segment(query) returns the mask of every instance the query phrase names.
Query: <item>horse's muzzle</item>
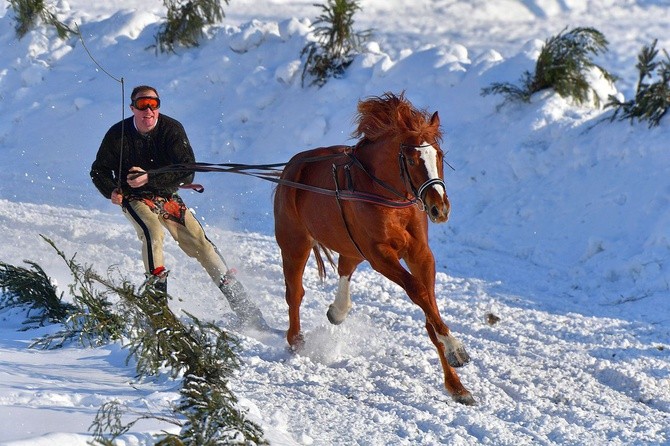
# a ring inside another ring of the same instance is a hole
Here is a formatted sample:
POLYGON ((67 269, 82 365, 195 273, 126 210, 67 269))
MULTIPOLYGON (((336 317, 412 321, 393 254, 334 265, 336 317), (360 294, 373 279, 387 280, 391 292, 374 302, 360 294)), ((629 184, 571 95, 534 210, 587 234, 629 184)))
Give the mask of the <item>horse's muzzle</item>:
POLYGON ((450 203, 446 193, 446 186, 442 180, 436 179, 430 185, 428 181, 420 190, 424 195, 422 199, 424 205, 424 209, 428 215, 429 219, 434 223, 442 223, 448 221, 450 210, 450 203))
POLYGON ((437 204, 430 204, 426 203, 426 211, 430 220, 434 223, 443 223, 447 221, 449 217, 450 210, 450 206, 448 201, 444 201, 437 204))

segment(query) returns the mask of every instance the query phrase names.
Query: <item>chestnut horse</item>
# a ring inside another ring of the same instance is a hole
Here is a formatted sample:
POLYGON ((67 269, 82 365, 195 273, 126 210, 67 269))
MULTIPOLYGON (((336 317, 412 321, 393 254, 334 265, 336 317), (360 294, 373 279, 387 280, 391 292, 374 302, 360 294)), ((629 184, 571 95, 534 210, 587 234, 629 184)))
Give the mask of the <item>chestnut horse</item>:
POLYGON ((336 297, 326 314, 332 324, 342 324, 351 307, 349 285, 353 272, 362 261, 367 260, 371 267, 403 288, 409 297, 425 313, 427 333, 437 350, 443 368, 445 388, 457 402, 474 405, 474 399, 462 384, 454 369, 468 363, 469 357, 461 343, 452 334, 440 316, 435 297, 435 260, 428 243, 428 219, 435 223, 447 222, 450 209, 443 177, 443 154, 439 146, 442 136, 438 113, 431 114, 415 109, 403 95, 386 94, 359 102, 354 137, 360 138, 355 146, 336 146, 316 148, 295 155, 285 166, 274 196, 275 233, 282 257, 289 317, 287 340, 292 348, 299 349, 303 341, 299 312, 304 293, 302 278, 310 253, 314 251, 321 276, 326 274, 320 250, 332 261, 330 250, 339 253, 337 269, 340 278, 336 297), (402 259, 409 271, 402 266, 402 259))

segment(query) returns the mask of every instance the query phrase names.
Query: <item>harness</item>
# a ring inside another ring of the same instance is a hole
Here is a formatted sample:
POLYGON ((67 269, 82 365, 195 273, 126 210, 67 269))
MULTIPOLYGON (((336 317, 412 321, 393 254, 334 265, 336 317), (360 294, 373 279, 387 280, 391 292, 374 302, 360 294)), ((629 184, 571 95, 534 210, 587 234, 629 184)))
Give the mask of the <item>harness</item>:
MULTIPOLYGON (((300 159, 301 163, 312 163, 332 159, 340 159, 346 155, 346 162, 340 163, 333 162, 332 169, 334 189, 330 189, 297 182, 280 178, 283 168, 290 163, 280 163, 256 165, 250 165, 234 163, 206 163, 200 162, 175 164, 139 173, 157 174, 187 171, 198 172, 222 172, 233 173, 250 176, 266 180, 281 185, 337 198, 336 199, 344 225, 351 241, 363 259, 367 259, 353 237, 342 207, 341 201, 358 201, 398 209, 410 207, 415 205, 422 211, 427 211, 424 202, 424 195, 431 186, 440 185, 446 190, 445 182, 440 178, 430 178, 417 188, 414 184, 409 174, 406 157, 401 149, 398 154, 401 180, 412 197, 407 199, 407 194, 399 191, 370 173, 355 155, 352 146, 345 148, 342 152, 300 159), (352 174, 353 167, 367 175, 372 181, 395 197, 391 198, 368 192, 355 190, 352 174), (338 172, 340 168, 344 170, 345 188, 340 184, 338 172)), ((400 149, 428 147, 424 145, 415 145, 401 144, 400 149)), ((184 186, 200 192, 204 190, 203 186, 196 184, 184 186)))

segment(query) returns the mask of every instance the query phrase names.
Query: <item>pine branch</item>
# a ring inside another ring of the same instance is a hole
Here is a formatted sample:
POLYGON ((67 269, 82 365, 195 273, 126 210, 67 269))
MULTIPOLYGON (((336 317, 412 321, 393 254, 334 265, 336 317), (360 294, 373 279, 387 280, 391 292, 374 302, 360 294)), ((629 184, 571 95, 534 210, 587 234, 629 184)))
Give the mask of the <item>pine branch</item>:
POLYGON ((34 341, 31 347, 37 346, 45 349, 61 347, 64 343, 77 338, 81 345, 92 347, 102 345, 112 341, 121 339, 125 332, 125 325, 121 313, 116 313, 112 305, 107 298, 107 293, 96 288, 96 284, 102 280, 90 267, 83 267, 76 262, 74 256, 68 259, 62 251, 58 249, 50 239, 42 236, 45 241, 52 246, 59 256, 64 260, 72 275, 74 281, 69 288, 74 304, 69 310, 67 317, 63 322, 63 329, 54 334, 48 335, 34 341))
POLYGON ((561 97, 572 98, 577 104, 587 103, 591 97, 596 107, 600 107, 600 99, 597 93, 590 85, 586 76, 591 70, 596 69, 610 82, 614 82, 615 78, 603 68, 590 59, 606 51, 608 43, 603 34, 593 28, 583 28, 579 27, 565 33, 565 30, 547 40, 542 48, 535 65, 535 73, 525 72, 520 81, 521 87, 508 83, 495 83, 488 87, 482 89, 482 95, 495 94, 503 94, 507 100, 517 100, 528 103, 533 94, 546 89, 554 89, 561 97))
POLYGON ((8 0, 11 7, 15 15, 15 32, 19 39, 23 37, 30 31, 42 23, 53 26, 55 28, 59 38, 63 39, 67 38, 70 34, 76 34, 76 32, 58 19, 55 13, 46 8, 44 0, 8 0))
POLYGON ((172 410, 174 418, 130 411, 117 401, 108 402, 100 408, 90 428, 93 432, 95 444, 113 445, 116 439, 130 430, 137 421, 144 419, 155 419, 181 426, 180 435, 166 434, 156 444, 165 446, 174 445, 199 446, 229 444, 266 444, 260 427, 246 418, 246 413, 237 407, 238 401, 227 382, 242 365, 238 355, 239 340, 210 322, 205 323, 188 313, 186 322, 179 319, 168 307, 168 296, 147 284, 137 289, 126 281, 117 286, 113 280, 101 277, 89 267, 84 267, 58 249, 51 240, 42 237, 66 263, 75 282, 69 287, 75 305, 63 305, 48 277, 39 265, 28 261, 33 270, 0 264, 0 287, 3 306, 26 305, 45 307, 55 320, 63 323, 64 328, 55 335, 46 336, 33 343, 47 348, 58 347, 67 341, 78 337, 81 343, 95 346, 114 340, 127 339, 125 346, 129 351, 127 362, 134 358, 138 377, 155 376, 167 371, 173 379, 183 379, 180 402, 172 410), (106 297, 112 293, 119 297, 117 304, 113 306, 106 297), (125 424, 121 418, 129 412, 136 418, 125 424))
POLYGON ((651 45, 643 47, 638 56, 638 62, 635 66, 638 70, 638 79, 635 99, 623 102, 616 97, 610 96, 609 101, 605 106, 614 108, 614 112, 611 118, 612 121, 616 119, 622 120, 626 119, 642 121, 649 121, 649 128, 658 126, 670 107, 670 57, 667 52, 663 51, 665 59, 660 61, 655 60, 658 55, 658 50, 656 49, 657 39, 651 45), (653 83, 654 71, 658 79, 653 83))
MULTIPOLYGON (((156 37, 157 47, 162 52, 175 52, 176 46, 191 47, 197 47, 203 35, 205 27, 221 21, 225 16, 220 0, 164 0, 164 4, 167 9, 167 15, 166 22, 160 27, 156 37)), ((228 6, 229 0, 223 0, 228 6)))
MULTIPOLYGON (((156 445, 189 445, 193 446, 227 444, 268 444, 263 440, 261 427, 246 419, 245 413, 237 407, 238 400, 228 385, 228 381, 240 367, 241 363, 238 356, 239 340, 212 323, 204 323, 190 313, 185 313, 189 319, 188 323, 181 321, 170 309, 164 296, 150 287, 145 287, 138 293, 131 287, 126 286, 118 287, 108 282, 102 283, 119 295, 126 306, 124 313, 129 325, 125 347, 129 349, 128 359, 135 359, 137 377, 154 376, 167 371, 173 379, 183 376, 180 402, 172 412, 184 418, 180 435, 166 434, 156 445)), ((112 434, 124 432, 119 426, 108 421, 109 412, 101 411, 96 426, 109 426, 112 434)))
POLYGON ((325 5, 314 4, 314 6, 320 7, 322 11, 313 24, 313 33, 316 40, 307 44, 301 52, 301 57, 306 56, 302 77, 302 85, 304 86, 306 78, 311 77, 310 85, 322 86, 331 78, 338 78, 342 76, 371 34, 371 29, 359 32, 354 32, 354 14, 361 9, 357 0, 329 0, 325 5))
POLYGON ((0 288, 3 292, 0 296, 0 309, 12 307, 27 307, 29 311, 34 310, 38 313, 23 322, 29 326, 24 329, 36 328, 36 324, 41 327, 47 323, 56 323, 65 321, 69 313, 75 307, 62 301, 63 293, 59 296, 51 280, 40 266, 30 261, 23 261, 31 267, 31 269, 19 267, 0 262, 0 288))

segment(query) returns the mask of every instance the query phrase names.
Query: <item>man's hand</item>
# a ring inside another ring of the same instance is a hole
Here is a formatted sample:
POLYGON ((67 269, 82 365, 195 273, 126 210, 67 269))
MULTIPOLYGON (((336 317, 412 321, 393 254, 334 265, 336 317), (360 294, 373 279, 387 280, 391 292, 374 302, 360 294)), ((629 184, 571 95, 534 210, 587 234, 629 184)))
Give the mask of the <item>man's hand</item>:
POLYGON ((113 204, 118 205, 122 205, 123 200, 123 196, 120 192, 119 189, 115 189, 112 193, 111 196, 111 200, 113 204))
POLYGON ((148 180, 148 174, 143 172, 145 171, 142 168, 134 166, 129 169, 129 174, 127 178, 127 183, 133 188, 138 188, 147 184, 148 180))

